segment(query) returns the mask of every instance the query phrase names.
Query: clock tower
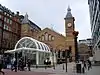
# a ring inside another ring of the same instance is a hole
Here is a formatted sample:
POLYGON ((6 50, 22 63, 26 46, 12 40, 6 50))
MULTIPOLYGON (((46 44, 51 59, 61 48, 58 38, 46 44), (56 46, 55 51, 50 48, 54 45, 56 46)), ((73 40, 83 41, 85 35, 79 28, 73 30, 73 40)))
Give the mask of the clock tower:
POLYGON ((67 14, 65 18, 64 17, 65 21, 65 34, 66 34, 65 47, 66 49, 70 50, 71 56, 73 61, 74 59, 75 61, 75 42, 73 33, 75 29, 75 25, 74 22, 75 20, 71 13, 71 11, 70 7, 68 7, 67 12, 67 14))

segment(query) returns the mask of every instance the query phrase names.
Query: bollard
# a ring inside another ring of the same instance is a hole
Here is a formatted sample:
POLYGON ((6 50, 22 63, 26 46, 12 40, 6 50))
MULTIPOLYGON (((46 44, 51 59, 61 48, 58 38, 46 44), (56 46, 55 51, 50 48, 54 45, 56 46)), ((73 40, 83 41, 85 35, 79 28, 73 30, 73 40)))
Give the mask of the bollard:
POLYGON ((55 69, 55 65, 53 65, 53 69, 55 69))
POLYGON ((36 64, 36 68, 38 68, 38 66, 36 64))
POLYGON ((63 71, 64 69, 64 63, 63 65, 63 71))
POLYGON ((45 64, 45 70, 47 68, 45 64))

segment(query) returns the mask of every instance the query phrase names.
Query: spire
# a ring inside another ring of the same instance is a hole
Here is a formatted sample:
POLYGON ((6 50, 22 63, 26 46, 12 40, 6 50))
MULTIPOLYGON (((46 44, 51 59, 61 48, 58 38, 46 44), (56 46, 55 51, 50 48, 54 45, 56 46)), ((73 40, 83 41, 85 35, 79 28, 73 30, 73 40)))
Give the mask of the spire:
POLYGON ((71 10, 70 6, 68 6, 66 18, 71 18, 72 17, 71 10))
POLYGON ((28 23, 29 23, 28 18, 28 14, 26 13, 23 20, 22 21, 23 24, 28 23))

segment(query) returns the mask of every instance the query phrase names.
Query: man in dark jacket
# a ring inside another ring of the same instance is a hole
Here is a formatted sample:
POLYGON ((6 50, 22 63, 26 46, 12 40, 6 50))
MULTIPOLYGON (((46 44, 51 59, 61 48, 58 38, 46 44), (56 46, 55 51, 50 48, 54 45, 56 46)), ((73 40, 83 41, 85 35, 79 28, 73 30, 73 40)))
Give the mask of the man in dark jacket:
POLYGON ((29 58, 27 61, 27 66, 29 71, 32 71, 30 70, 31 64, 31 60, 29 58))
POLYGON ((0 54, 0 73, 2 73, 4 75, 6 74, 2 71, 3 69, 3 58, 0 54))

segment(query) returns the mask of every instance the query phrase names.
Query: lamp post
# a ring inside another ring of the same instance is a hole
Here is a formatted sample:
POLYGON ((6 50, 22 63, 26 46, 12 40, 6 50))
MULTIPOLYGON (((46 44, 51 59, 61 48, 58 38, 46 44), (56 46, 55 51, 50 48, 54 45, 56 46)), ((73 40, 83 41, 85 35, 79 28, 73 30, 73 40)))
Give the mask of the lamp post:
POLYGON ((15 54, 15 60, 16 58, 15 63, 15 72, 17 72, 17 57, 18 55, 16 51, 15 54))
POLYGON ((78 48, 77 39, 79 37, 77 37, 79 33, 78 31, 74 31, 73 33, 74 37, 75 47, 75 61, 78 61, 79 56, 78 52, 78 48))
POLYGON ((69 49, 65 49, 65 57, 66 69, 66 73, 67 71, 67 50, 69 49))

